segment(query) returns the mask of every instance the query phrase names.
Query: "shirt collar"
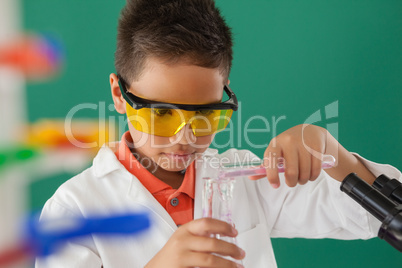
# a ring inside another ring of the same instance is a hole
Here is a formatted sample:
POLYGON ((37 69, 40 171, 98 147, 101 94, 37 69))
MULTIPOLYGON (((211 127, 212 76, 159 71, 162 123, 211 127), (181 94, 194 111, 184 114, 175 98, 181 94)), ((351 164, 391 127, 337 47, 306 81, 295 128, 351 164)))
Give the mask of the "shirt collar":
MULTIPOLYGON (((161 191, 168 189, 172 189, 172 187, 160 180, 156 177, 143 166, 141 164, 134 156, 128 146, 126 141, 131 141, 132 139, 128 130, 127 132, 123 134, 117 150, 115 154, 117 158, 124 167, 140 181, 151 194, 154 194, 161 191)), ((194 198, 195 174, 195 164, 193 161, 187 169, 182 183, 177 192, 185 193, 192 198, 194 198)))
POLYGON ((182 183, 178 190, 178 192, 181 192, 187 194, 190 198, 194 199, 195 195, 195 161, 193 161, 187 169, 182 183))

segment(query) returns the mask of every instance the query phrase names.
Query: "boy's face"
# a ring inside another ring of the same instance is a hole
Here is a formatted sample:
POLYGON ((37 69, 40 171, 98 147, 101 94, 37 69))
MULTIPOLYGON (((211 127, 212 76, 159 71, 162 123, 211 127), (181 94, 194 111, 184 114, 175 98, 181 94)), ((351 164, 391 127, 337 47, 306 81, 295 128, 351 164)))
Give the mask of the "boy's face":
MULTIPOLYGON (((223 77, 220 73, 220 69, 212 69, 180 63, 173 65, 166 65, 155 59, 149 59, 145 68, 139 79, 131 84, 130 88, 130 92, 137 96, 151 100, 170 103, 185 104, 202 104, 217 103, 221 101, 225 82, 223 77)), ((158 166, 168 171, 179 171, 184 169, 195 159, 196 155, 204 152, 212 142, 214 135, 196 137, 188 124, 175 135, 171 137, 165 137, 157 136, 138 131, 133 127, 131 123, 128 123, 130 133, 134 143, 136 153, 142 158, 152 159, 158 166)), ((118 85, 116 89, 117 78, 113 73, 110 77, 113 97, 117 111, 121 113, 125 113, 125 102, 121 95, 118 85)))

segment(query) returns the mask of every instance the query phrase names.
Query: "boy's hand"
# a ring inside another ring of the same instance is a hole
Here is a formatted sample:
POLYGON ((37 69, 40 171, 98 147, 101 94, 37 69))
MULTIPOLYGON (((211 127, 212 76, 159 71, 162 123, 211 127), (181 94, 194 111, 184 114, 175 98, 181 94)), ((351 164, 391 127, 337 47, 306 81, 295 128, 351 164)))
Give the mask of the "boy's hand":
POLYGON ((235 245, 215 238, 209 237, 213 234, 218 234, 225 236, 233 237, 237 236, 237 232, 232 226, 225 222, 209 218, 204 218, 192 221, 179 227, 165 245, 146 266, 146 268, 159 267, 242 267, 233 262, 216 255, 217 254, 224 256, 230 256, 235 259, 243 259, 245 255, 244 251, 239 248, 235 245))
MULTIPOLYGON (((375 178, 356 157, 341 146, 338 142, 326 129, 313 125, 298 125, 284 132, 272 139, 264 154, 264 165, 267 171, 267 177, 269 181, 274 188, 278 188, 280 184, 277 166, 278 162, 283 162, 285 169, 286 184, 291 187, 301 184, 305 184, 309 181, 314 181, 319 175, 321 171, 322 158, 324 154, 332 155, 337 159, 334 167, 325 170, 330 176, 341 182, 349 173, 354 172, 371 184, 375 178)), ((258 179, 265 176, 254 176, 249 179, 258 179)))

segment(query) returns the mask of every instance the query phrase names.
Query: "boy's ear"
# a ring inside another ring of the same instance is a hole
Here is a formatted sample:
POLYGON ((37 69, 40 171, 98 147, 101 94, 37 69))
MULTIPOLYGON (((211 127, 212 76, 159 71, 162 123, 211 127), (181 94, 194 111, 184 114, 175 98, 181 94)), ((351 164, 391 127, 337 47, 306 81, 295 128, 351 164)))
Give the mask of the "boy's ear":
POLYGON ((125 114, 126 112, 126 102, 123 97, 121 93, 118 81, 117 75, 113 73, 111 74, 110 75, 110 84, 112 96, 115 108, 117 112, 121 114, 125 114))

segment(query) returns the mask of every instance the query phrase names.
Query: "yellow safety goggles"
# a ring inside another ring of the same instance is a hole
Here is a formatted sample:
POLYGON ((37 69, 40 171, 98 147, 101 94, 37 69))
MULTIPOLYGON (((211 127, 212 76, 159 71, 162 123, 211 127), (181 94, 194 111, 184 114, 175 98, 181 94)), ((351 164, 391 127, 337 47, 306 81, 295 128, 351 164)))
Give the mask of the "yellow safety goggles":
POLYGON ((224 89, 230 99, 220 103, 196 105, 165 103, 144 99, 134 95, 127 90, 126 84, 122 78, 118 75, 120 89, 123 96, 127 103, 126 108, 128 119, 136 130, 158 136, 170 137, 175 135, 184 127, 189 124, 195 136, 204 136, 211 135, 225 129, 229 122, 233 112, 237 110, 238 106, 237 98, 230 88, 225 84, 224 89))

